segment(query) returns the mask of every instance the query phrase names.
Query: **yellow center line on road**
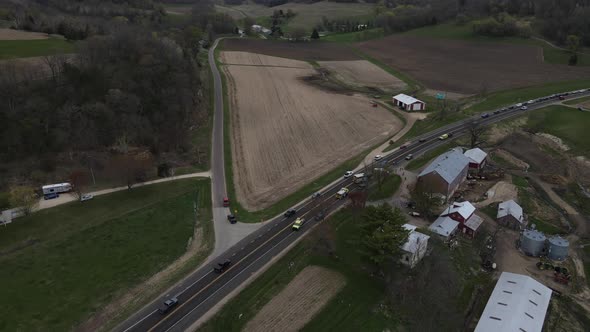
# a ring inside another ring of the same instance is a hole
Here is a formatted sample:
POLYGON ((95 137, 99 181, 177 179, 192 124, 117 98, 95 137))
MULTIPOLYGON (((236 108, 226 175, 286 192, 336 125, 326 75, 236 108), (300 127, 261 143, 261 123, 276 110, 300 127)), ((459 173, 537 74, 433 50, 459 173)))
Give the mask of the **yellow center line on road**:
MULTIPOLYGON (((213 280, 192 296, 177 307, 173 312, 181 308, 187 304, 193 299, 204 291, 211 287, 214 283, 229 271, 233 269, 243 261, 261 248, 266 244, 275 238, 283 232, 293 226, 291 222, 287 226, 280 230, 274 235, 259 245, 253 250, 244 257, 235 263, 231 265, 228 269, 213 280)), ((153 331, 170 317, 172 315, 168 315, 148 330, 148 331, 152 332, 153 331)), ((319 205, 325 202, 329 199, 333 199, 333 196, 328 196, 330 197, 322 201, 318 205, 319 205)), ((304 217, 314 209, 311 209, 299 217, 304 217)), ((347 187, 351 185, 345 186, 347 187)))

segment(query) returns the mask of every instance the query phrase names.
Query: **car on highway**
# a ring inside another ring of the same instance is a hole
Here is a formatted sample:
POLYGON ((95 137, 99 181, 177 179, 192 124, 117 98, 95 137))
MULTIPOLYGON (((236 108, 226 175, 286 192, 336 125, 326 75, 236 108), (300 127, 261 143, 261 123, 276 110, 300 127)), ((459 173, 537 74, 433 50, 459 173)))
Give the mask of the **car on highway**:
POLYGON ((401 146, 400 145, 399 149, 406 149, 407 148, 407 144, 405 144, 401 146))
POLYGON ((229 198, 225 197, 223 199, 223 207, 229 207, 230 203, 229 205, 229 198))
POLYGON ((218 273, 222 273, 226 271, 229 267, 231 265, 231 261, 230 260, 226 260, 220 263, 219 263, 213 268, 214 272, 218 273))
POLYGON ((292 230, 297 231, 303 226, 306 220, 304 220, 306 219, 301 217, 296 219, 292 226, 292 230))
POLYGON ((379 154, 380 155, 375 155, 374 158, 375 161, 378 161, 382 159, 383 157, 383 156, 379 154))
POLYGON ((498 114, 502 111, 501 110, 497 110, 492 113, 494 114, 498 114))
POLYGON ((352 176, 354 172, 352 171, 346 171, 344 174, 344 178, 348 178, 352 176))
POLYGON ((519 109, 523 110, 527 110, 529 108, 527 106, 523 106, 519 109))
POLYGON ((91 194, 84 194, 86 195, 82 195, 80 199, 81 202, 87 201, 92 199, 95 197, 91 194))
POLYGON ((448 134, 444 134, 440 136, 437 138, 440 140, 446 140, 449 136, 448 134))
POLYGON ((177 298, 175 297, 165 301, 159 306, 158 311, 161 315, 166 314, 172 310, 178 303, 179 302, 177 298))
POLYGON ((504 112, 508 110, 509 109, 505 107, 501 109, 500 108, 500 112, 504 112))
POLYGON ((481 115, 481 118, 487 118, 491 115, 489 113, 485 113, 481 115))
POLYGON ((284 214, 283 213, 284 217, 288 218, 295 215, 297 211, 294 209, 291 209, 287 210, 284 214))
POLYGON ((413 154, 408 154, 405 158, 405 160, 409 160, 413 159, 413 154))
POLYGON ((425 138, 420 138, 419 141, 421 143, 425 142, 428 140, 425 138))
POLYGON ((235 215, 231 214, 227 216, 228 221, 232 224, 233 224, 237 223, 237 219, 235 215))
POLYGON ((336 199, 340 199, 345 198, 348 194, 350 190, 348 188, 344 187, 343 187, 335 194, 336 199))
POLYGON ((563 95, 561 95, 557 98, 560 100, 565 100, 565 96, 563 95))
POLYGON ((536 101, 532 100, 529 100, 529 102, 528 100, 526 104, 530 104, 529 105, 534 103, 536 101))
POLYGON ((516 105, 515 103, 515 107, 519 108, 520 107, 524 104, 520 103, 517 103, 516 105))
POLYGON ((325 212, 323 211, 321 211, 313 218, 317 221, 323 220, 325 217, 325 212))
POLYGON ((319 192, 315 192, 317 193, 312 194, 311 198, 313 199, 317 199, 317 198, 321 197, 322 194, 319 192))

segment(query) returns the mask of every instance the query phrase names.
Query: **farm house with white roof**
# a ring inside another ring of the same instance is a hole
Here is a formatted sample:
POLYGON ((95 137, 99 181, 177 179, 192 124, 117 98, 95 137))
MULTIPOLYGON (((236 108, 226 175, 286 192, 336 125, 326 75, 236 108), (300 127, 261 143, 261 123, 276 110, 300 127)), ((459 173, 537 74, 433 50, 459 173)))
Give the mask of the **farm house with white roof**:
POLYGON ((416 226, 408 224, 404 224, 403 227, 410 232, 407 240, 401 248, 403 252, 400 261, 402 264, 407 265, 412 268, 423 258, 426 252, 428 245, 429 236, 422 233, 416 231, 416 226))
POLYGON ((498 209, 497 215, 496 219, 498 223, 504 226, 514 229, 525 229, 526 223, 522 207, 513 200, 509 200, 499 204, 498 209))

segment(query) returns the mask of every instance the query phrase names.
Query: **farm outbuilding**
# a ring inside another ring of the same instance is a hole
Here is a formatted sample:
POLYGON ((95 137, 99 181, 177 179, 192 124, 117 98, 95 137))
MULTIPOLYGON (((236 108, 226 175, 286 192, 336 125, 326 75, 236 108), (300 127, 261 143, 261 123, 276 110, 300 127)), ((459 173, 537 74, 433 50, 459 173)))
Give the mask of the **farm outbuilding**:
POLYGON ((551 297, 552 290, 528 276, 507 272, 503 272, 496 284, 476 327, 475 332, 521 331, 532 332, 541 332, 551 297))
POLYGON ((416 231, 416 226, 408 224, 404 224, 403 226, 406 230, 410 231, 408 239, 405 244, 401 247, 403 251, 400 261, 402 264, 407 265, 412 268, 423 258, 426 252, 428 245, 429 236, 422 233, 416 231))
POLYGON ((468 171, 469 159, 465 157, 460 149, 452 149, 438 157, 433 161, 419 174, 417 182, 417 187, 426 192, 437 193, 445 197, 445 200, 452 195, 458 187, 466 178, 468 171))
POLYGON ((445 239, 457 233, 459 224, 460 223, 448 217, 440 217, 436 219, 434 223, 429 226, 429 230, 439 235, 445 239))
POLYGON ((508 227, 512 229, 525 229, 526 223, 522 207, 513 200, 511 200, 500 203, 498 207, 497 217, 496 219, 498 223, 504 226, 508 227))
POLYGON ((482 150, 478 148, 474 148, 469 150, 465 151, 464 155, 469 159, 469 169, 471 170, 478 171, 482 169, 484 167, 487 160, 487 153, 482 150))
POLYGON ((403 94, 399 94, 393 97, 393 103, 397 106, 404 110, 409 111, 422 111, 426 109, 426 104, 422 101, 410 96, 403 94))
POLYGON ((467 201, 462 202, 454 202, 447 207, 441 214, 440 217, 447 217, 453 219, 459 223, 458 227, 461 232, 466 235, 473 238, 475 235, 479 227, 483 223, 483 219, 475 214, 476 207, 467 201))

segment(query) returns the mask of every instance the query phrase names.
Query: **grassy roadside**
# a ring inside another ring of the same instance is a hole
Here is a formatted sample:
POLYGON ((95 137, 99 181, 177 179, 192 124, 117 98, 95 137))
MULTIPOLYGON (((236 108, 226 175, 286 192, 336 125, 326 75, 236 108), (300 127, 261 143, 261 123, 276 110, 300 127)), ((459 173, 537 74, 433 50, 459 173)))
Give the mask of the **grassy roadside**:
POLYGON ((384 286, 381 281, 368 275, 363 268, 363 264, 357 250, 349 244, 357 235, 355 218, 350 209, 345 209, 336 213, 319 226, 328 234, 336 239, 327 244, 321 238, 312 233, 304 239, 229 302, 211 319, 201 327, 199 331, 239 331, 271 299, 278 293, 304 268, 309 265, 318 265, 337 271, 346 277, 347 284, 303 329, 304 331, 349 330, 371 330, 380 331, 397 326, 395 321, 390 321, 381 313, 374 310, 383 297, 384 286), (317 248, 328 244, 336 251, 331 257, 317 248))
POLYGON ((376 182, 372 184, 373 187, 369 190, 368 201, 375 201, 388 198, 392 196, 398 190, 401 183, 401 177, 396 174, 389 174, 383 181, 381 185, 381 190, 376 182))
POLYGON ((6 59, 32 57, 75 52, 75 43, 59 38, 48 38, 50 39, 32 40, 4 40, 0 41, 0 59, 6 59))
MULTIPOLYGON (((168 182, 100 196, 84 203, 76 202, 41 211, 18 220, 4 229, 0 236, 1 249, 3 254, 0 258, 3 268, 0 272, 0 280, 4 285, 1 292, 0 308, 10 320, 3 320, 0 324, 0 330, 67 330, 165 267, 185 253, 188 240, 193 236, 195 224, 194 204, 198 203, 200 224, 196 227, 202 227, 205 240, 211 248, 212 242, 210 188, 210 180, 189 179, 168 182)), ((162 281, 162 290, 173 282, 174 278, 162 281)), ((190 268, 194 268, 205 256, 193 260, 190 268)))
POLYGON ((575 105, 584 103, 590 101, 590 97, 582 97, 584 98, 580 98, 568 100, 564 101, 563 104, 570 105, 575 105))
POLYGON ((560 138, 572 149, 574 153, 590 156, 590 123, 590 112, 581 112, 574 108, 558 105, 552 105, 536 111, 529 114, 527 123, 527 127, 534 129, 536 131, 550 134, 560 138))
POLYGON ((447 143, 437 147, 434 149, 430 150, 423 155, 411 161, 407 164, 405 168, 412 171, 417 170, 425 165, 430 161, 441 154, 447 151, 452 147, 456 145, 456 143, 454 140, 447 143))

